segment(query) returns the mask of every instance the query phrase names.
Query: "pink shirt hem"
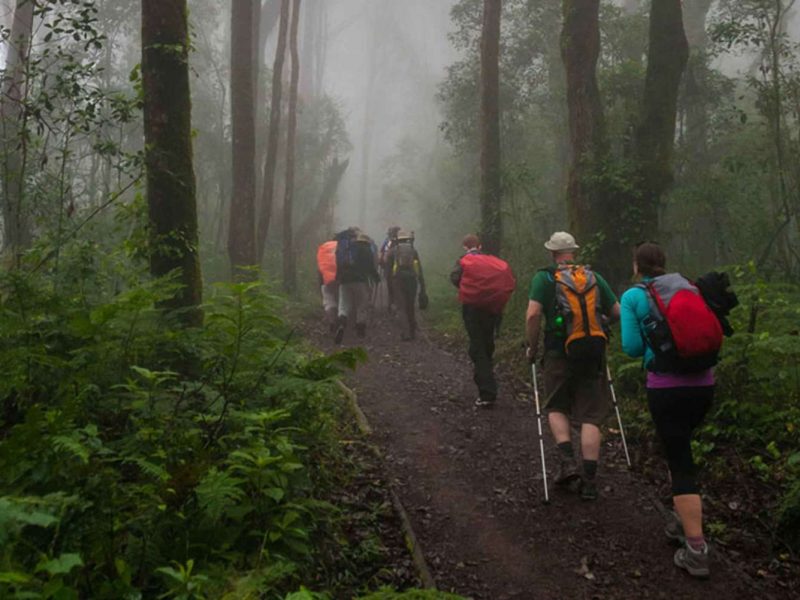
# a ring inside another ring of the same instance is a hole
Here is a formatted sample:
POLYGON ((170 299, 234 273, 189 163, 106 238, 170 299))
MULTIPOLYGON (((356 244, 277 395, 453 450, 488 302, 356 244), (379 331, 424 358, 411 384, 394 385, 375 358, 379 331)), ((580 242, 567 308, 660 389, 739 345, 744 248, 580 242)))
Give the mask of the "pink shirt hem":
POLYGON ((646 387, 652 389, 659 389, 679 387, 706 387, 715 385, 715 381, 713 369, 708 369, 698 373, 686 374, 664 373, 657 373, 648 371, 647 376, 646 387))

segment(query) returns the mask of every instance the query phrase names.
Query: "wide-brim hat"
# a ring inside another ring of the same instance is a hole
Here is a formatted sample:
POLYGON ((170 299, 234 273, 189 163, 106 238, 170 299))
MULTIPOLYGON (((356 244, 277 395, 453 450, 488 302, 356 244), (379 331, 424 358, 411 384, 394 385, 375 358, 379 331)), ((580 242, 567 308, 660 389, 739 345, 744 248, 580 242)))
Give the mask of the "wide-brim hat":
POLYGON ((548 241, 544 245, 547 250, 554 252, 563 252, 577 250, 581 247, 577 245, 574 237, 568 232, 561 231, 553 233, 548 241))
POLYGON ((414 234, 413 232, 405 231, 402 230, 398 232, 396 236, 397 240, 410 240, 414 239, 414 234))

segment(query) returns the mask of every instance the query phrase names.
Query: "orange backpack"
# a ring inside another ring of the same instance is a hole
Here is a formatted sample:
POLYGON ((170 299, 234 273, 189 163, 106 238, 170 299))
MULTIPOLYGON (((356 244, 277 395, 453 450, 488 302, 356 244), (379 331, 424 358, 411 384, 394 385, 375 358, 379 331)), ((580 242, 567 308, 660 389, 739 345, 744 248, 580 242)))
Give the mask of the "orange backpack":
POLYGON ((589 266, 564 264, 552 271, 556 287, 556 312, 563 322, 565 341, 564 347, 568 357, 576 359, 601 359, 604 354, 608 338, 603 326, 602 304, 596 276, 589 266))
POLYGON ((317 263, 318 269, 322 276, 324 285, 328 285, 336 280, 337 271, 336 262, 337 241, 328 241, 319 246, 317 253, 317 263))

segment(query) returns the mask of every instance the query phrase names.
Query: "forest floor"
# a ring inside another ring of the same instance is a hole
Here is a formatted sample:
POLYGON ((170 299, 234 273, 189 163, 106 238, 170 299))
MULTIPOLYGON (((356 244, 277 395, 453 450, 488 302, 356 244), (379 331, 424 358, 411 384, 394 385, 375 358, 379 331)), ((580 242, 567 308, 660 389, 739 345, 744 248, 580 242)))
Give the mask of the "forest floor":
MULTIPOLYGON (((606 434, 598 481, 601 497, 595 502, 583 502, 576 494, 551 487, 551 504, 544 506, 536 420, 529 384, 501 374, 501 394, 494 409, 478 409, 473 406, 476 393, 466 352, 453 352, 424 332, 415 342, 401 342, 399 329, 377 314, 364 343, 349 332, 344 345, 363 345, 370 357, 348 380, 374 431, 372 440, 383 453, 386 471, 408 513, 438 587, 470 598, 491 600, 677 598, 787 598, 793 595, 775 582, 756 580, 746 574, 746 558, 713 548, 713 571, 709 581, 697 581, 672 565, 674 548, 663 534, 665 522, 656 487, 626 467, 618 435, 606 434)), ((307 321, 308 335, 325 351, 333 350, 329 335, 319 323, 307 321)), ((547 434, 547 468, 555 467, 554 445, 547 434)))

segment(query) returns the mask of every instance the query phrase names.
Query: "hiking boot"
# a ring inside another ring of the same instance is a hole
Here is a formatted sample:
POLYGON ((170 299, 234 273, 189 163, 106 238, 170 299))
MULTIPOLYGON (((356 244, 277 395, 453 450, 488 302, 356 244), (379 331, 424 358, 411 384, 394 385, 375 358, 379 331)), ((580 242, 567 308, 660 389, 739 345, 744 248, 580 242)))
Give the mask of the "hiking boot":
POLYGON ((674 542, 678 542, 682 547, 685 543, 685 536, 682 524, 678 515, 674 511, 670 511, 669 520, 664 528, 664 532, 667 538, 674 542))
POLYGON ((495 404, 495 399, 488 399, 478 398, 474 404, 476 407, 485 408, 493 408, 495 404))
POLYGON ((345 317, 339 317, 336 323, 336 327, 334 339, 334 344, 339 345, 342 343, 344 336, 347 318, 345 317))
POLYGON ((674 564, 678 567, 684 569, 691 575, 698 578, 707 578, 710 573, 710 560, 708 546, 706 543, 702 551, 693 550, 688 544, 677 550, 674 555, 674 564))
POLYGON ((578 472, 577 464, 574 457, 567 457, 561 454, 559 456, 559 460, 554 477, 554 484, 561 486, 569 486, 580 481, 580 476, 578 472))
POLYGON ((581 482, 581 486, 580 495, 581 499, 585 501, 593 501, 597 500, 598 496, 598 491, 597 486, 595 481, 591 480, 583 479, 581 482))

